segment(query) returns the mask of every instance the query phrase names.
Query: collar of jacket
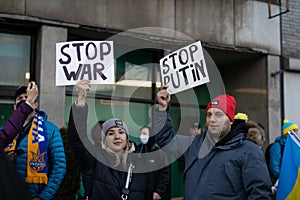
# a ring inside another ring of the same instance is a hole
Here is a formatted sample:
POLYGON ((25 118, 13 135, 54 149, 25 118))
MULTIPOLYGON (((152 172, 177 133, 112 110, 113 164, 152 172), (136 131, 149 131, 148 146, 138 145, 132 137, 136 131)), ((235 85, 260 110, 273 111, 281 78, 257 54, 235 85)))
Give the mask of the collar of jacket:
POLYGON ((245 138, 246 134, 246 124, 244 121, 240 121, 240 120, 233 123, 231 131, 226 135, 223 139, 216 143, 215 147, 218 149, 226 150, 234 148, 242 144, 245 138))

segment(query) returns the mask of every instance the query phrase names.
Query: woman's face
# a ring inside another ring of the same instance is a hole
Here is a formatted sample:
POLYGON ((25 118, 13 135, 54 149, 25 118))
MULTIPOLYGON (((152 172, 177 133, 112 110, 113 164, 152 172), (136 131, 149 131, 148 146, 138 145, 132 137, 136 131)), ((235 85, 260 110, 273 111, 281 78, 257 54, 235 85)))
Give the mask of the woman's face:
POLYGON ((127 135, 124 129, 117 127, 112 127, 114 128, 110 128, 107 133, 105 138, 106 140, 107 147, 109 148, 116 153, 120 153, 125 149, 127 142, 127 135))

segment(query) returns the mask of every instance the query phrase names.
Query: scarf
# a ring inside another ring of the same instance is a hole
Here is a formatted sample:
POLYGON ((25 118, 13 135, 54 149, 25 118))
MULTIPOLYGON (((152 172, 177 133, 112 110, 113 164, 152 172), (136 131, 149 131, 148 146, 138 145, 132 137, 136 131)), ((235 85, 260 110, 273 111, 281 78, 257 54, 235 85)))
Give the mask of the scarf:
POLYGON ((27 172, 26 183, 32 183, 36 184, 41 183, 47 184, 48 182, 47 171, 47 161, 48 157, 47 152, 47 137, 44 119, 41 115, 35 113, 32 124, 30 128, 28 136, 27 159, 27 172))
MULTIPOLYGON (((47 136, 45 124, 44 120, 42 116, 36 113, 33 118, 33 120, 28 134, 27 153, 27 176, 25 180, 26 183, 43 184, 48 184, 47 169, 47 158, 48 160, 47 151, 47 136)), ((9 151, 15 151, 18 138, 9 145, 9 151)))

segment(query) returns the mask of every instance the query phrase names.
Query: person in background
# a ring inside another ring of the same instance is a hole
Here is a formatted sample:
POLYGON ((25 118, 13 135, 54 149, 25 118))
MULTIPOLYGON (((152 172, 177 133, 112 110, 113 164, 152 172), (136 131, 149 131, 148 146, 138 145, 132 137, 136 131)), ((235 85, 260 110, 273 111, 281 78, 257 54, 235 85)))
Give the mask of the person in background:
POLYGON ((29 82, 27 87, 27 91, 28 97, 26 101, 20 101, 12 115, 9 118, 0 131, 0 142, 2 146, 2 147, 6 147, 8 144, 12 142, 19 132, 23 129, 23 125, 28 116, 34 111, 34 106, 36 99, 38 96, 38 88, 35 82, 29 82))
POLYGON ((234 116, 234 120, 236 121, 241 120, 245 121, 246 125, 246 139, 247 139, 253 142, 259 146, 262 151, 263 149, 263 148, 265 140, 265 136, 264 127, 259 123, 253 120, 249 120, 249 118, 247 114, 243 113, 238 113, 234 116))
MULTIPOLYGON (((10 160, 12 160, 15 166, 16 170, 20 177, 25 182, 33 200, 52 200, 60 186, 66 170, 66 162, 63 143, 59 129, 52 123, 48 121, 46 113, 37 109, 38 105, 37 101, 34 102, 34 112, 28 116, 24 123, 24 127, 13 142, 8 151, 19 152, 10 156, 10 160)), ((20 86, 15 92, 15 100, 14 109, 16 110, 20 102, 26 100, 28 97, 26 86, 20 86)))
POLYGON ((283 122, 282 131, 282 135, 275 138, 275 142, 274 143, 270 148, 270 166, 269 164, 271 176, 276 180, 280 177, 279 176, 281 164, 283 153, 284 148, 288 134, 289 130, 294 130, 298 135, 298 125, 286 119, 283 122))
POLYGON ((246 123, 247 130, 247 134, 246 139, 247 139, 253 142, 258 145, 261 150, 263 150, 263 148, 265 140, 265 134, 263 126, 259 123, 253 120, 248 120, 246 123))
POLYGON ((169 111, 170 95, 166 89, 161 89, 157 94, 157 99, 159 103, 158 107, 154 109, 155 114, 154 117, 156 128, 154 132, 157 143, 166 150, 178 157, 184 152, 185 168, 185 190, 184 199, 188 200, 195 199, 212 199, 229 200, 252 199, 270 199, 271 195, 271 182, 263 153, 256 144, 246 139, 245 126, 245 122, 241 121, 234 122, 234 114, 236 105, 236 101, 234 97, 226 94, 218 96, 211 100, 208 104, 206 110, 206 124, 207 130, 203 133, 194 137, 190 137, 176 134, 172 127, 172 122, 169 111), (182 150, 183 147, 187 147, 187 150, 182 150))
POLYGON ((137 158, 135 146, 132 142, 129 141, 129 131, 125 122, 121 119, 113 118, 106 120, 103 124, 101 132, 101 146, 90 145, 88 150, 84 142, 87 140, 87 128, 88 106, 86 103, 87 91, 91 88, 89 80, 80 80, 76 85, 78 91, 78 95, 77 99, 71 108, 68 129, 68 140, 72 151, 81 166, 83 177, 90 177, 90 188, 84 188, 85 192, 87 192, 85 198, 107 200, 122 199, 139 200, 144 199, 150 194, 149 185, 151 182, 151 178, 149 173, 143 172, 144 161, 137 158), (95 150, 95 154, 93 156, 89 150, 95 150))
MULTIPOLYGON (((165 153, 162 151, 157 151, 159 150, 159 146, 155 144, 154 138, 151 133, 151 130, 149 126, 143 126, 140 130, 140 139, 141 143, 139 144, 137 148, 138 156, 140 158, 144 157, 145 163, 146 161, 149 165, 153 165, 160 164, 166 162, 167 158, 165 153), (152 154, 148 154, 155 151, 158 153, 152 154)), ((166 200, 171 198, 170 191, 170 172, 171 170, 169 165, 167 165, 167 166, 149 173, 151 173, 152 181, 152 183, 150 184, 152 188, 153 194, 146 198, 146 199, 153 200, 166 200)))
POLYGON ((31 200, 29 193, 25 187, 24 183, 22 181, 18 176, 12 163, 8 161, 6 156, 3 151, 4 151, 3 147, 5 147, 10 143, 11 143, 16 136, 23 128, 23 124, 28 116, 34 111, 33 106, 35 101, 38 96, 38 88, 34 82, 29 82, 27 88, 28 99, 25 101, 20 102, 17 108, 9 118, 0 131, 0 151, 1 149, 0 158, 0 174, 1 172, 0 181, 0 199, 21 200, 19 199, 26 200, 31 200))

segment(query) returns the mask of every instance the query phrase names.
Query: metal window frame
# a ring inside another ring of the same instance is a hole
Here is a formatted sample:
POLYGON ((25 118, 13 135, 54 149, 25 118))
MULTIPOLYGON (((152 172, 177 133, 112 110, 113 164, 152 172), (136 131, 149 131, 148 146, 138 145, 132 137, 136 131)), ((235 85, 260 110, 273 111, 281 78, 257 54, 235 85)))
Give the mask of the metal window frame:
MULTIPOLYGON (((25 35, 30 36, 30 60, 29 67, 30 77, 29 81, 35 80, 36 78, 36 50, 37 36, 38 26, 37 24, 27 23, 22 22, 13 20, 4 20, 0 22, 0 32, 5 33, 12 34, 25 35)), ((0 85, 0 99, 10 100, 14 98, 14 93, 15 89, 19 86, 1 85, 0 85)))

